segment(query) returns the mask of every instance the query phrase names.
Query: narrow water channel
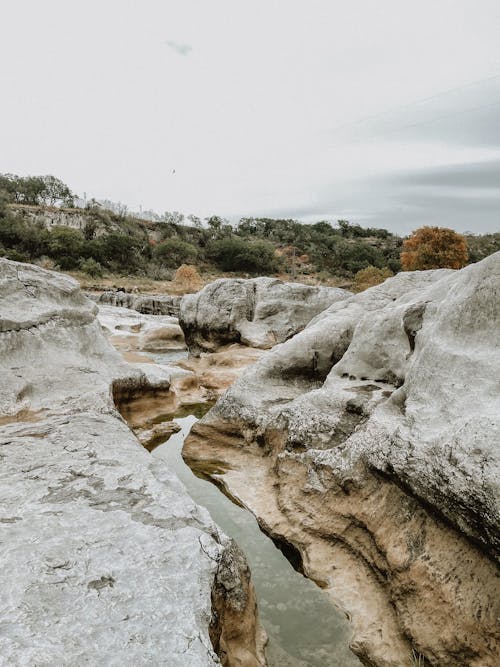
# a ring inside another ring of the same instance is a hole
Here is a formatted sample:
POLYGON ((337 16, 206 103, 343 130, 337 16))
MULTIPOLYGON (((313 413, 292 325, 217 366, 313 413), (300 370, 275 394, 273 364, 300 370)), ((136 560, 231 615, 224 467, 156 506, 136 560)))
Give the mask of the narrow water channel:
POLYGON ((325 594, 314 584, 295 571, 288 561, 268 537, 261 532, 255 519, 251 513, 231 502, 216 486, 195 476, 183 460, 181 455, 182 445, 192 426, 202 414, 202 410, 193 410, 196 414, 180 414, 174 419, 183 429, 153 451, 151 455, 162 460, 173 470, 183 482, 194 500, 207 508, 215 522, 230 536, 234 538, 245 553, 251 569, 253 582, 256 590, 261 621, 269 637, 269 643, 266 651, 269 667, 357 667, 361 664, 348 647, 350 632, 349 624, 343 613, 332 605, 325 594))

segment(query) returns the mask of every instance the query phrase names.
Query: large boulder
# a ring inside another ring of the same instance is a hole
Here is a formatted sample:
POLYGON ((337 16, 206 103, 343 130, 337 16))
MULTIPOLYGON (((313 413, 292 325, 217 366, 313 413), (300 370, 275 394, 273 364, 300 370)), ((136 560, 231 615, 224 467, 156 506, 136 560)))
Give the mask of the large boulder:
POLYGON ((244 373, 195 428, 185 444, 184 457, 201 470, 206 462, 216 459, 220 464, 217 482, 253 510, 264 529, 301 553, 304 570, 352 614, 354 629, 353 649, 367 664, 388 667, 428 663, 441 667, 494 667, 500 660, 495 630, 500 592, 497 565, 500 553, 500 451, 500 252, 460 271, 404 272, 373 288, 332 305, 292 339, 275 347, 244 373))
POLYGON ((168 377, 148 377, 143 369, 128 366, 106 340, 96 317, 97 306, 82 295, 75 280, 40 268, 0 259, 0 547, 2 604, 0 608, 0 652, 2 665, 140 665, 205 666, 221 664, 216 649, 226 664, 262 665, 254 596, 245 559, 234 544, 218 530, 204 509, 194 503, 177 477, 146 452, 115 409, 112 395, 145 387, 168 391, 168 377))
POLYGON ((229 343, 238 342, 251 347, 266 349, 286 340, 305 327, 312 318, 329 306, 350 296, 345 289, 309 286, 298 283, 286 283, 274 278, 261 277, 253 279, 220 279, 207 285, 197 293, 183 296, 180 307, 179 322, 184 332, 187 344, 191 352, 198 354, 202 351, 212 352, 229 343))

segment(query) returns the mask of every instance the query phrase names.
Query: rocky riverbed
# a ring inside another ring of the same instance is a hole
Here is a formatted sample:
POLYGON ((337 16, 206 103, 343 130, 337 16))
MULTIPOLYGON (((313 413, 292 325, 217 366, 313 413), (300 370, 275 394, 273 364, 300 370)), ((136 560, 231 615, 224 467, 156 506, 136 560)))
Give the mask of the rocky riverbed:
POLYGON ((265 635, 259 623, 255 593, 244 554, 191 497, 177 477, 173 460, 154 449, 182 427, 182 415, 199 415, 216 403, 185 439, 184 458, 198 475, 211 478, 225 493, 254 514, 262 529, 352 622, 351 650, 370 667, 446 666, 491 667, 498 665, 498 582, 500 359, 500 257, 499 253, 463 270, 404 273, 360 294, 292 285, 271 279, 219 281, 181 300, 106 296, 97 306, 83 296, 74 280, 31 266, 0 259, 0 456, 2 591, 0 653, 7 664, 69 664, 264 665, 265 635))

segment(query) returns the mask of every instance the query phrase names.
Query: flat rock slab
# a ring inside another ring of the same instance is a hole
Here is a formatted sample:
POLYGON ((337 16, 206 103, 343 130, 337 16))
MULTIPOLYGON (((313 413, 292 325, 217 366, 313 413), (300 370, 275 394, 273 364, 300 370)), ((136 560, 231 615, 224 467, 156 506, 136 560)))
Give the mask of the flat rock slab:
POLYGON ((217 530, 204 510, 195 505, 173 474, 152 460, 136 441, 128 427, 111 414, 86 412, 82 415, 47 419, 27 425, 16 423, 3 427, 0 446, 2 460, 0 482, 1 587, 2 595, 0 650, 4 664, 47 665, 121 665, 128 664, 203 665, 220 664, 206 632, 211 618, 211 588, 222 548, 217 530))

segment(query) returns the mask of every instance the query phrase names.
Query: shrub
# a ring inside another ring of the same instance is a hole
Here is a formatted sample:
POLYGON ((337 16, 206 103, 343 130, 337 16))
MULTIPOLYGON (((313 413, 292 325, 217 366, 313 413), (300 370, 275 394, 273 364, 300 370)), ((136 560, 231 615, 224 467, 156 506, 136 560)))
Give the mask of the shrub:
POLYGON ((19 251, 15 249, 11 249, 7 250, 1 250, 0 255, 9 260, 20 262, 28 262, 29 258, 27 254, 19 251))
POLYGON ((370 266, 357 272, 355 276, 353 288, 355 292, 359 292, 384 282, 388 278, 394 275, 392 271, 387 267, 381 268, 370 266))
POLYGON ((64 270, 76 268, 81 257, 84 243, 84 238, 80 231, 67 227, 59 226, 52 229, 49 235, 47 244, 48 246, 48 255, 56 261, 60 268, 64 270))
POLYGON ((195 261, 198 253, 197 248, 193 245, 178 238, 170 238, 155 246, 153 254, 156 259, 160 261, 166 268, 176 268, 189 263, 195 261))
POLYGON ((466 236, 469 258, 469 262, 473 263, 482 260, 487 256, 499 251, 500 251, 500 232, 494 232, 494 233, 476 236, 477 235, 467 234, 466 236))
POLYGON ((54 261, 50 258, 46 256, 42 256, 34 262, 37 265, 44 269, 49 270, 53 270, 55 269, 55 265, 54 261))
POLYGON ((97 261, 92 258, 86 259, 80 259, 79 263, 79 267, 81 271, 94 278, 100 278, 103 276, 104 272, 102 265, 97 261))
POLYGON ((466 265, 468 258, 467 244, 465 237, 450 229, 445 228, 425 226, 416 230, 411 236, 403 241, 403 250, 401 254, 401 267, 406 271, 444 268, 459 269, 466 265))
POLYGON ((184 264, 179 267, 175 273, 173 282, 176 289, 185 293, 190 293, 198 291, 202 287, 203 283, 199 274, 195 267, 184 264))
POLYGON ((141 262, 141 243, 139 239, 127 235, 114 232, 94 240, 89 243, 94 243, 96 250, 98 247, 101 255, 104 262, 109 268, 120 271, 133 272, 141 262))
POLYGON ((225 271, 234 271, 247 272, 255 274, 275 273, 279 267, 274 246, 265 240, 249 241, 236 237, 231 237, 222 239, 212 242, 209 251, 211 256, 219 268, 225 271))
POLYGON ((326 245, 317 245, 312 254, 318 270, 327 270, 334 274, 341 276, 352 276, 359 271, 370 266, 382 268, 388 264, 380 249, 360 239, 346 239, 339 237, 331 237, 326 245))
POLYGON ((145 272, 147 277, 152 280, 169 281, 173 279, 174 272, 170 269, 157 264, 153 262, 149 262, 146 267, 145 272))

